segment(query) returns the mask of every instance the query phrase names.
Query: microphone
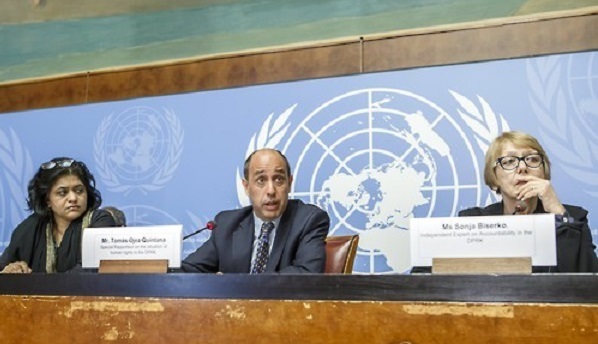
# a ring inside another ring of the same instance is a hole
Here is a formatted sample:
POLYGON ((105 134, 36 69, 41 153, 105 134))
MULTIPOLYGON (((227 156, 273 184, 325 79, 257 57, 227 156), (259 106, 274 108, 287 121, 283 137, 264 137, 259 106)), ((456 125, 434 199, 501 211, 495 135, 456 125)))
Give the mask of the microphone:
POLYGON ((527 209, 527 205, 524 200, 519 200, 515 206, 515 209, 512 215, 515 215, 516 213, 520 213, 525 211, 527 209))
POLYGON ((217 225, 214 221, 210 221, 208 222, 207 222, 206 226, 194 232, 183 237, 183 240, 185 240, 189 238, 202 232, 207 229, 208 230, 214 230, 217 226, 217 225))

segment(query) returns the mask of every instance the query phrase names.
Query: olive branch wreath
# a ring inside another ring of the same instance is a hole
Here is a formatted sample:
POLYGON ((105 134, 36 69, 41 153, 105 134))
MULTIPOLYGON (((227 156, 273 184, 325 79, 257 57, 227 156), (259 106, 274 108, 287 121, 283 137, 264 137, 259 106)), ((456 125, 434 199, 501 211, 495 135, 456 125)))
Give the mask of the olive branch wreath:
MULTIPOLYGON (((276 148, 282 140, 291 125, 288 120, 298 104, 296 103, 288 108, 279 115, 275 116, 274 112, 269 115, 258 132, 253 135, 252 136, 247 148, 245 156, 248 157, 253 151, 264 148, 276 148)), ((248 206, 249 202, 245 193, 243 185, 241 181, 243 177, 243 172, 238 168, 236 172, 237 188, 237 196, 239 201, 242 206, 248 206)))

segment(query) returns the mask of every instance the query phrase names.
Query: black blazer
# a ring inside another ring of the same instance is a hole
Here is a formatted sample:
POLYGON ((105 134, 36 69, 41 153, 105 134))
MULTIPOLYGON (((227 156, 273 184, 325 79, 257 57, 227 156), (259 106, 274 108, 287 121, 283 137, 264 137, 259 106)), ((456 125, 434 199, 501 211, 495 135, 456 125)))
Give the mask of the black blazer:
MULTIPOLYGON (((299 200, 289 200, 276 232, 274 243, 265 272, 294 273, 320 273, 324 272, 326 255, 325 246, 325 239, 328 233, 330 223, 328 213, 313 205, 306 204, 299 200)), ((254 219, 252 206, 248 206, 240 209, 223 211, 214 218, 218 226, 213 230, 209 239, 193 253, 183 260, 181 268, 185 272, 232 273, 249 273, 254 237, 254 219)))
MULTIPOLYGON (((564 205, 567 212, 569 221, 566 222, 557 220, 556 236, 557 256, 557 267, 534 267, 532 272, 598 272, 598 259, 595 252, 595 247, 592 241, 592 237, 588 222, 587 216, 588 212, 581 207, 569 205, 564 205)), ((504 211, 503 202, 498 202, 490 205, 484 208, 476 207, 463 210, 459 212, 459 216, 481 216, 504 215, 504 211)), ((540 200, 538 200, 538 204, 534 213, 546 213, 540 200)))

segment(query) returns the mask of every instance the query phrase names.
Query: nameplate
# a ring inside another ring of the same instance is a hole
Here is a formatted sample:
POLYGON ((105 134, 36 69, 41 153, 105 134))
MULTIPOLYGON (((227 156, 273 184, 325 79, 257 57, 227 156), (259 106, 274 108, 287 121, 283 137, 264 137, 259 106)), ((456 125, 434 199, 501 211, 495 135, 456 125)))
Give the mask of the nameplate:
POLYGON ((498 258, 531 257, 533 266, 551 266, 556 265, 556 242, 555 219, 554 214, 534 214, 533 215, 462 217, 428 218, 411 218, 410 223, 410 237, 411 259, 412 266, 432 266, 432 258, 498 258))
POLYGON ((83 232, 82 247, 82 262, 83 268, 98 268, 101 260, 168 260, 168 267, 179 268, 181 264, 182 234, 182 225, 166 225, 164 226, 129 227, 86 228, 83 232))

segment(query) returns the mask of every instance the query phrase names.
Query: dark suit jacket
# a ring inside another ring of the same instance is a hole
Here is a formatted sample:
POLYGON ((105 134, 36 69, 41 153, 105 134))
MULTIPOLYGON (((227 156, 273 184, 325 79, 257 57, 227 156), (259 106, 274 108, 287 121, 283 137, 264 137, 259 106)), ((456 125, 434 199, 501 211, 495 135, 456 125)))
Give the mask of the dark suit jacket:
MULTIPOLYGON (((557 267, 534 267, 533 272, 598 272, 598 260, 595 253, 595 247, 592 242, 592 236, 589 228, 587 216, 588 212, 584 209, 580 207, 568 205, 564 205, 569 217, 572 221, 565 222, 557 221, 556 235, 557 255, 557 267)), ((476 207, 460 211, 458 216, 479 216, 504 215, 503 203, 499 202, 488 206, 484 208, 476 207)), ((534 213, 546 213, 540 200, 534 213)))
MULTIPOLYGON (((324 271, 326 258, 325 241, 329 228, 329 218, 327 213, 314 205, 306 204, 299 200, 289 200, 276 232, 274 242, 265 273, 320 273, 324 271)), ((216 227, 207 241, 193 253, 182 261, 182 270, 188 272, 198 272, 249 273, 250 269, 254 235, 254 218, 252 206, 248 206, 240 209, 224 211, 215 216, 216 227)))

